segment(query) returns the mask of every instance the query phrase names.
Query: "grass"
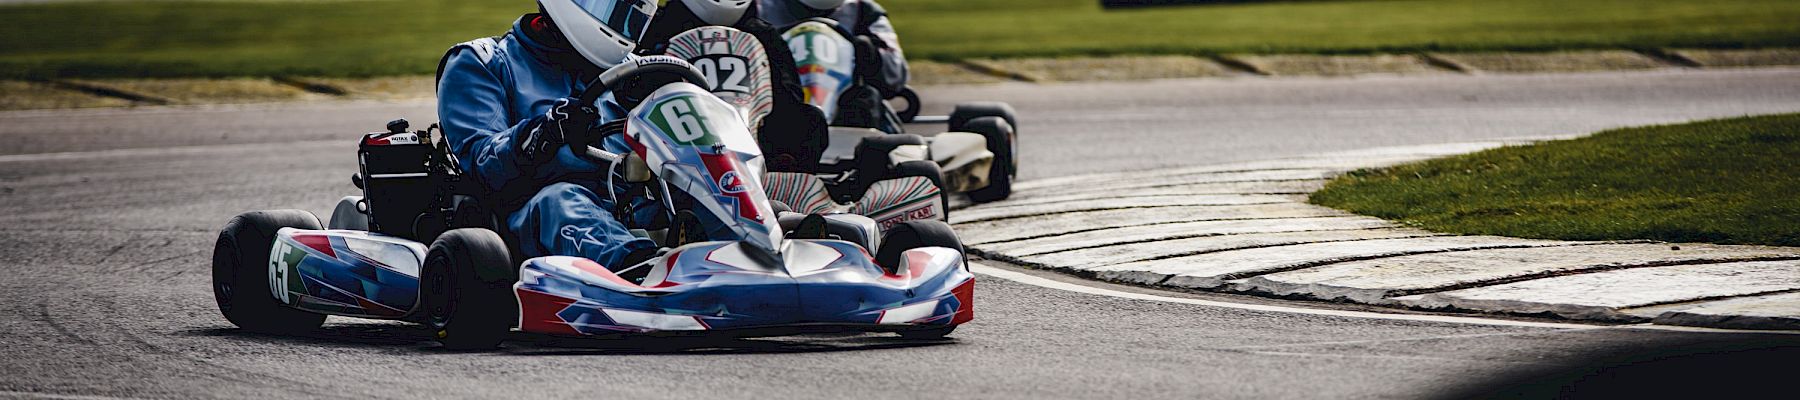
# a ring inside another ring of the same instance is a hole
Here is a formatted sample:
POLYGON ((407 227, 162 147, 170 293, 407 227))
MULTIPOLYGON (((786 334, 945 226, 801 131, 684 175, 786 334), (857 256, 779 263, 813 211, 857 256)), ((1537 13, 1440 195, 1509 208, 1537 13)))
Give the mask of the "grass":
MULTIPOLYGON (((1787 0, 1357 0, 1248 3, 1102 11, 1097 0, 889 0, 884 3, 893 15, 911 57, 944 60, 964 58, 1136 54, 1301 53, 1336 54, 1421 51, 1549 50, 1633 47, 1735 48, 1800 46, 1800 2, 1787 0)), ((0 78, 45 77, 201 77, 261 75, 367 76, 431 73, 443 49, 462 40, 503 33, 512 19, 534 8, 527 0, 213 1, 81 2, 0 6, 0 78)))
POLYGON ((1310 197, 1313 203, 1394 220, 1440 232, 1570 240, 1652 239, 1665 241, 1800 246, 1800 113, 1604 131, 1584 138, 1510 147, 1382 169, 1356 171, 1334 180, 1310 197))

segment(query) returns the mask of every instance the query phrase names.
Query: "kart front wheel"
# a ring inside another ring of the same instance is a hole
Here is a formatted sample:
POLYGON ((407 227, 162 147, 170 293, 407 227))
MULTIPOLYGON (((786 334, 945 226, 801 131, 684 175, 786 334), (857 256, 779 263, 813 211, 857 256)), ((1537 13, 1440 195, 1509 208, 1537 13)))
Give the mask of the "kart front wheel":
POLYGON ((517 305, 510 288, 516 280, 516 270, 508 274, 508 269, 513 266, 507 247, 500 237, 492 231, 479 228, 464 228, 445 232, 434 241, 428 251, 421 278, 421 295, 427 314, 426 321, 438 341, 446 348, 454 350, 481 350, 495 348, 500 344, 516 319, 517 305))
POLYGON ((898 270, 902 253, 907 250, 925 247, 941 247, 953 249, 961 253, 964 249, 959 239, 949 225, 942 221, 934 220, 912 220, 897 224, 887 230, 875 256, 876 263, 891 272, 898 270))
POLYGON ((318 218, 309 212, 301 210, 271 210, 244 213, 230 220, 221 231, 215 245, 212 262, 212 281, 216 304, 228 321, 244 330, 261 333, 288 334, 313 330, 322 324, 327 316, 288 307, 277 300, 272 291, 271 278, 271 254, 278 230, 285 227, 314 230, 322 228, 318 218))

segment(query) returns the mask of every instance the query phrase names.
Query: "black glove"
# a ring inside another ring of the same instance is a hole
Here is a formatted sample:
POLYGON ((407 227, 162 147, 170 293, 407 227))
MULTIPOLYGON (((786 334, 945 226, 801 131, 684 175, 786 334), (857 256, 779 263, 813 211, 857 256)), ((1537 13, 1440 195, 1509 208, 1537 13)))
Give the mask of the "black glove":
POLYGON ((592 144, 595 140, 590 129, 598 116, 598 110, 590 105, 580 104, 576 98, 558 99, 535 127, 515 136, 515 147, 521 161, 528 162, 534 165, 547 162, 554 157, 559 147, 570 143, 581 144, 592 144))
POLYGON ((855 52, 855 67, 856 73, 863 83, 877 90, 878 94, 884 99, 893 97, 898 92, 897 88, 892 88, 886 80, 885 71, 886 66, 881 57, 879 48, 876 44, 878 39, 868 35, 857 35, 852 39, 855 52))

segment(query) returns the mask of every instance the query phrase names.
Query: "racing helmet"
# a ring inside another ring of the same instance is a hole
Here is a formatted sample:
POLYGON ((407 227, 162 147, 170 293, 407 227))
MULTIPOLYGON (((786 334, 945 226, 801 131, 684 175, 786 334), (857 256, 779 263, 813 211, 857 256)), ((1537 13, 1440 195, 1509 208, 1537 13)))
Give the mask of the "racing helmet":
POLYGON ((725 26, 732 26, 741 20, 751 6, 753 0, 680 0, 695 16, 708 25, 725 26))
POLYGON ((797 2, 806 7, 816 11, 827 11, 834 10, 841 6, 845 3, 845 0, 797 0, 797 2))
POLYGON ((609 69, 625 61, 657 10, 657 2, 653 0, 538 0, 541 7, 576 51, 593 64, 602 68, 609 69))

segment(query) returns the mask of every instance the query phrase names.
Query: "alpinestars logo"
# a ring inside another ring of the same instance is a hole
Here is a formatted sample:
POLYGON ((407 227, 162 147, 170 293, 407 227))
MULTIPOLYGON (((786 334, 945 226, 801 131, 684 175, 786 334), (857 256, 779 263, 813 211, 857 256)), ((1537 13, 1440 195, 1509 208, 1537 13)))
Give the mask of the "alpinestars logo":
POLYGON ((595 228, 591 227, 579 227, 571 225, 565 225, 559 231, 559 236, 569 241, 576 253, 581 253, 589 244, 596 247, 605 245, 591 234, 595 228))

